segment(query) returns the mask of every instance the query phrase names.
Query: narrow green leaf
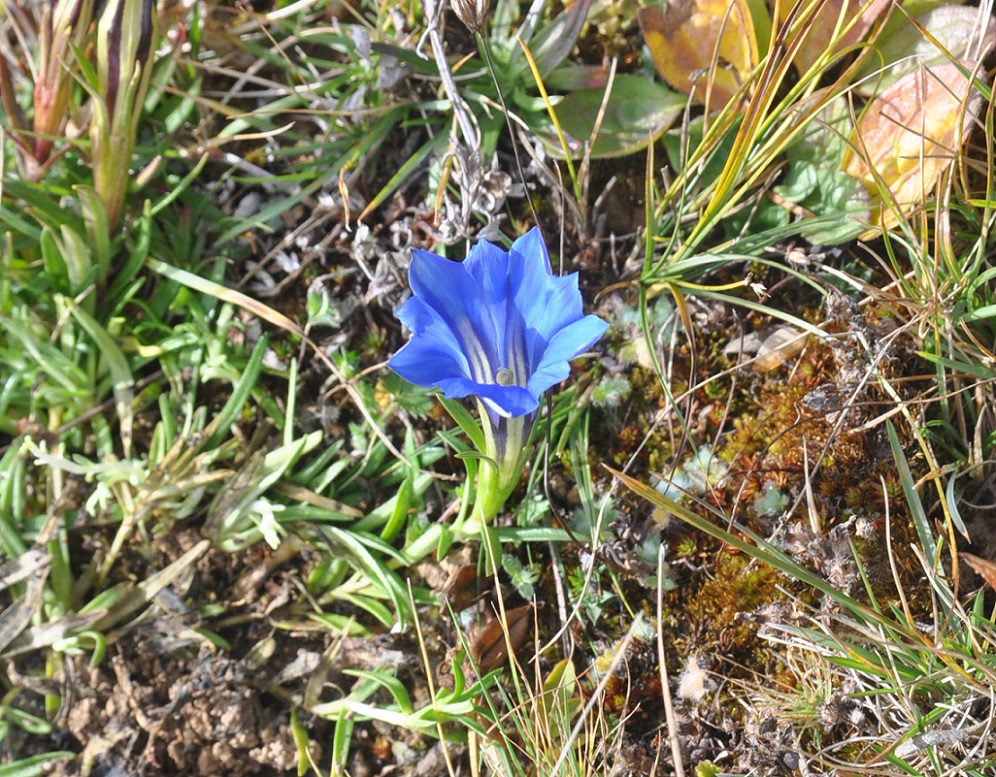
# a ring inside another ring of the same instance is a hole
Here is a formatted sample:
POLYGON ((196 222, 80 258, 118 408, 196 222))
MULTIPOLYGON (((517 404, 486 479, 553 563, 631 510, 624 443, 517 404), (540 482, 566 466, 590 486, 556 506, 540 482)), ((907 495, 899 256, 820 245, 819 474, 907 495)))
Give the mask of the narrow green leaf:
POLYGON ((219 445, 230 433, 231 427, 235 420, 240 414, 253 389, 257 385, 262 369, 262 363, 268 347, 269 339, 268 335, 264 334, 257 343, 250 356, 239 380, 234 386, 231 394, 219 414, 211 425, 215 429, 205 444, 205 450, 211 450, 219 445))
POLYGON ((437 133, 428 140, 413 154, 407 159, 385 185, 366 206, 361 217, 372 212, 381 205, 381 203, 394 193, 401 185, 424 161, 430 154, 446 149, 450 141, 449 136, 445 133, 437 133))
POLYGON ((969 538, 968 530, 961 516, 958 506, 959 501, 956 496, 954 488, 956 478, 954 473, 948 480, 945 491, 948 508, 950 514, 955 528, 961 535, 967 539, 969 538))
MULTIPOLYGON (((383 526, 390 521, 396 510, 400 494, 396 494, 385 502, 372 510, 364 517, 352 525, 353 531, 364 532, 372 532, 383 526)), ((409 499, 418 499, 423 496, 435 479, 431 473, 421 473, 415 478, 409 499)))
POLYGON ((963 317, 963 321, 967 323, 973 323, 979 321, 983 321, 991 318, 996 317, 996 304, 992 304, 988 305, 982 306, 968 313, 963 317))
POLYGON ((0 765, 0 777, 40 777, 51 772, 55 761, 69 761, 76 758, 76 754, 69 751, 54 751, 47 753, 27 758, 5 765, 0 765))
POLYGON ((395 625, 396 619, 392 609, 380 601, 371 597, 337 590, 333 590, 331 594, 334 598, 343 602, 348 602, 358 609, 368 613, 383 625, 386 629, 390 629, 395 625))
POLYGON ((541 78, 546 78, 567 56, 573 48, 587 18, 592 0, 577 0, 539 31, 529 43, 532 55, 541 78))
POLYGON ((920 539, 921 546, 929 562, 936 567, 939 562, 937 554, 937 546, 931 531, 929 520, 927 516, 915 487, 915 483, 906 458, 894 427, 891 421, 887 421, 887 430, 891 448, 897 465, 904 494, 920 539))
MULTIPOLYGON (((290 721, 290 728, 297 752, 298 756, 297 761, 297 773, 298 777, 303 777, 310 770, 310 738, 307 729, 300 723, 299 707, 296 705, 291 708, 290 721)), ((336 763, 334 759, 332 763, 336 763)))
POLYGON ((439 536, 436 548, 436 559, 444 559, 454 540, 454 532, 448 526, 440 524, 439 536))
POLYGON ((116 307, 112 314, 116 314, 118 309, 130 294, 126 295, 121 299, 124 290, 133 284, 148 255, 151 243, 152 233, 152 224, 150 204, 146 200, 141 216, 135 219, 131 228, 131 233, 135 238, 135 244, 128 258, 120 268, 115 272, 113 280, 107 290, 106 296, 116 307))
POLYGON ((54 345, 48 340, 41 341, 33 330, 20 320, 12 318, 0 318, 0 327, 6 330, 49 377, 60 385, 70 396, 77 397, 87 396, 91 389, 89 377, 80 367, 71 361, 54 345))
POLYGON ((918 355, 926 361, 982 380, 989 380, 993 378, 993 373, 991 369, 981 364, 962 361, 957 360, 923 351, 919 351, 918 355))
POLYGON ((209 158, 209 153, 204 153, 186 176, 178 183, 170 189, 170 191, 153 205, 145 204, 151 216, 156 215, 169 205, 187 189, 198 177, 209 158))
POLYGON ((104 327, 99 324, 91 315, 67 298, 65 301, 70 311, 97 346, 112 378, 116 409, 120 425, 120 434, 124 457, 131 458, 133 416, 132 411, 132 403, 134 399, 134 378, 127 360, 124 354, 104 327))
POLYGON ((102 287, 106 284, 111 262, 110 226, 108 223, 106 210, 102 201, 92 186, 78 185, 73 187, 80 199, 91 254, 98 271, 98 282, 102 287))
POLYGON ((326 525, 321 529, 339 553, 344 557, 356 563, 371 585, 391 601, 402 623, 410 623, 412 615, 408 600, 406 587, 395 573, 366 547, 365 543, 375 546, 383 555, 387 554, 403 563, 404 559, 390 546, 376 538, 366 536, 363 543, 354 532, 346 531, 334 526, 326 525))
POLYGON ((46 720, 37 716, 11 706, 2 706, 3 714, 3 718, 9 721, 23 730, 29 733, 37 735, 48 735, 52 730, 52 725, 46 720))
POLYGON ((295 335, 303 336, 303 330, 293 321, 283 314, 237 290, 231 289, 216 282, 161 261, 153 257, 148 257, 145 265, 155 272, 171 280, 202 293, 223 301, 231 303, 295 335))
POLYGON ((458 401, 441 397, 440 402, 448 413, 464 432, 477 450, 483 452, 486 448, 484 434, 479 423, 469 411, 458 401))
POLYGON ((343 708, 335 715, 336 722, 333 737, 333 749, 332 754, 333 774, 336 766, 343 768, 346 766, 352 734, 354 729, 354 719, 347 709, 343 708))
POLYGON ((399 487, 395 501, 395 505, 390 517, 379 534, 381 538, 389 542, 393 540, 403 526, 408 514, 414 492, 413 475, 409 474, 399 487))
POLYGON ((345 669, 344 674, 368 679, 378 684, 390 692, 404 714, 410 715, 414 709, 409 695, 403 684, 397 677, 381 672, 358 669, 345 669))
MULTIPOLYGON (((287 377, 287 382, 288 386, 286 403, 285 418, 290 419, 295 418, 297 404, 298 366, 298 359, 291 359, 287 377)), ((294 441, 294 423, 285 423, 283 429, 283 444, 287 445, 294 441)))
POLYGON ((61 199, 63 195, 70 195, 70 189, 49 184, 34 184, 22 182, 8 176, 4 181, 4 196, 24 201, 20 208, 0 208, 0 223, 9 223, 16 231, 29 237, 33 234, 37 237, 37 227, 32 222, 25 222, 17 217, 16 213, 30 212, 33 217, 43 224, 54 230, 65 224, 81 233, 85 232, 84 225, 72 210, 63 207, 61 199))

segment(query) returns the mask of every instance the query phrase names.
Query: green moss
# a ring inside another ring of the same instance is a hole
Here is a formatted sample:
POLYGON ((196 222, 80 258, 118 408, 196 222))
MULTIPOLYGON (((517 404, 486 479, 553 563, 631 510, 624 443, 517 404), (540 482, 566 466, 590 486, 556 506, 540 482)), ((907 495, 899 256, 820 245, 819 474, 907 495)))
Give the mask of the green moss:
POLYGON ((741 554, 729 554, 721 550, 715 555, 710 577, 703 579, 694 587, 679 584, 677 594, 681 601, 674 606, 680 607, 683 633, 676 636, 688 651, 705 649, 715 651, 715 657, 730 662, 723 673, 731 677, 740 675, 743 668, 752 667, 754 671, 768 662, 768 646, 756 636, 756 624, 742 618, 739 613, 750 613, 766 604, 785 599, 778 587, 788 584, 784 577, 767 565, 758 564, 741 554))

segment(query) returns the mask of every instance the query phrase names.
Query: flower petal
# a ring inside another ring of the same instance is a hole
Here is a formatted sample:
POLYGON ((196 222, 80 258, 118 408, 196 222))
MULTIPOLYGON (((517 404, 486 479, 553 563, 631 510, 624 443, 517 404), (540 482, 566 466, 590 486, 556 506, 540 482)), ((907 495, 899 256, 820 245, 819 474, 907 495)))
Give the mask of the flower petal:
POLYGON ((487 302, 492 305, 503 305, 509 295, 509 255, 498 246, 486 241, 479 241, 472 247, 468 256, 463 265, 463 269, 477 282, 487 302))
POLYGON ((497 384, 482 384, 463 378, 456 378, 439 381, 437 385, 447 398, 457 398, 469 396, 479 396, 498 416, 509 417, 525 415, 536 410, 539 404, 539 400, 525 388, 517 386, 501 386, 497 384))
POLYGON ((549 388, 565 379, 570 374, 569 360, 586 350, 602 336, 608 327, 608 323, 594 315, 587 315, 557 332, 551 340, 543 353, 528 382, 528 390, 537 397, 549 388))
POLYGON ((547 248, 538 227, 534 227, 528 232, 514 241, 509 252, 510 257, 519 256, 524 257, 533 262, 542 259, 542 266, 537 268, 543 271, 545 275, 550 276, 552 272, 547 248))
POLYGON ((462 380, 470 380, 464 376, 466 369, 466 361, 461 364, 451 351, 431 344, 422 338, 413 338, 389 359, 388 365, 395 372, 409 382, 425 388, 433 388, 445 380, 458 378, 462 380))
POLYGON ((388 366, 411 383, 427 388, 434 386, 440 378, 471 375, 471 366, 463 350, 463 346, 445 320, 423 300, 417 297, 410 297, 396 313, 399 320, 413 332, 413 337, 389 359, 388 366))
MULTIPOLYGON (((424 335, 433 339, 450 350, 463 356, 462 345, 445 319, 422 299, 418 297, 410 297, 395 313, 398 319, 416 336, 424 335)), ((467 373, 469 376, 469 364, 467 373)))
POLYGON ((583 314, 582 300, 578 288, 578 279, 576 273, 563 277, 552 275, 549 256, 538 229, 534 229, 513 243, 509 256, 509 273, 514 305, 521 313, 528 328, 537 330, 547 341, 559 329, 579 319, 583 314))
POLYGON ((470 377, 482 382, 493 380, 498 367, 498 334, 495 328, 495 322, 480 286, 461 264, 419 249, 413 249, 409 273, 411 286, 415 296, 438 313, 450 328, 470 366, 470 377))
MULTIPOLYGON (((462 266, 478 285, 484 302, 480 310, 480 314, 487 317, 496 335, 495 343, 497 357, 500 363, 503 351, 502 337, 501 333, 506 329, 508 320, 510 295, 509 290, 508 254, 499 247, 486 241, 479 241, 472 247, 468 256, 462 266)), ((495 367, 506 366, 496 362, 495 367)))
POLYGON ((412 250, 410 280, 414 296, 397 311, 398 318, 413 332, 413 338, 392 357, 388 364, 401 376, 418 385, 438 387, 449 398, 478 396, 494 424, 498 418, 525 416, 537 410, 542 392, 569 375, 569 360, 592 345, 609 325, 595 316, 584 316, 577 275, 558 277, 551 274, 549 256, 539 230, 535 228, 514 242, 509 253, 483 240, 475 245, 463 264, 423 251, 412 250))
POLYGON ((529 294, 527 285, 516 297, 516 303, 530 327, 540 332, 546 339, 550 339, 554 333, 583 316, 582 300, 578 287, 578 277, 576 272, 562 277, 548 276, 545 283, 533 286, 534 291, 529 294))

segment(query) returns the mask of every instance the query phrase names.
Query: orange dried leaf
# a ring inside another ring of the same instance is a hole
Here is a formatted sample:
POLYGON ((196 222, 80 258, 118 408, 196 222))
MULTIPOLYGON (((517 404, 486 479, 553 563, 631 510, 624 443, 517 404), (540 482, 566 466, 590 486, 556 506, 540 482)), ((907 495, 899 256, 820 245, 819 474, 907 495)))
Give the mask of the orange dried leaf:
POLYGON ((996 589, 996 563, 971 554, 962 552, 960 555, 963 561, 984 579, 991 588, 996 589))
POLYGON ((759 58, 757 41, 749 7, 745 0, 668 0, 662 10, 655 5, 641 8, 638 14, 639 22, 656 67, 664 79, 675 88, 716 109, 722 108, 732 100, 742 84, 748 79, 759 58))
POLYGON ((909 212, 927 198, 941 173, 954 160, 981 105, 981 96, 974 90, 970 91, 971 83, 954 64, 948 63, 910 73, 869 103, 851 137, 851 147, 845 152, 842 166, 845 172, 862 181, 871 194, 873 220, 886 228, 896 221, 886 203, 890 196, 902 212, 909 212), (882 184, 889 190, 884 194, 882 184))
MULTIPOLYGON (((873 24, 889 7, 891 0, 869 0, 866 4, 856 0, 826 0, 811 18, 806 19, 806 11, 802 11, 800 30, 788 36, 789 45, 801 35, 802 40, 793 61, 800 73, 806 73, 824 54, 834 41, 834 33, 840 19, 840 31, 844 34, 839 34, 833 46, 833 52, 840 51, 864 38, 873 24), (860 18, 852 22, 855 16, 860 14, 860 18)), ((778 3, 782 22, 786 21, 794 10, 792 2, 778 3)), ((813 0, 811 5, 819 5, 822 0, 813 0)), ((800 0, 803 4, 808 0, 800 0)))
POLYGON ((470 647, 470 654, 481 674, 485 674, 503 665, 508 657, 508 647, 517 650, 524 640, 531 622, 532 605, 528 604, 506 611, 506 621, 498 617, 494 618, 480 630, 470 647))
POLYGON ((484 593, 477 565, 469 564, 460 567, 451 574, 441 590, 442 596, 449 601, 454 611, 458 612, 468 607, 482 597, 484 593))
POLYGON ((893 14, 869 52, 858 65, 853 83, 857 92, 864 96, 871 96, 882 92, 902 77, 923 67, 933 67, 951 61, 951 57, 966 61, 977 61, 980 53, 991 49, 996 43, 996 20, 991 17, 984 23, 979 8, 948 5, 941 5, 912 18, 902 14, 893 14))
POLYGON ((753 364, 754 371, 762 374, 770 372, 788 364, 790 359, 802 352, 806 344, 808 338, 807 334, 793 327, 785 325, 776 328, 765 338, 758 349, 756 358, 753 364))

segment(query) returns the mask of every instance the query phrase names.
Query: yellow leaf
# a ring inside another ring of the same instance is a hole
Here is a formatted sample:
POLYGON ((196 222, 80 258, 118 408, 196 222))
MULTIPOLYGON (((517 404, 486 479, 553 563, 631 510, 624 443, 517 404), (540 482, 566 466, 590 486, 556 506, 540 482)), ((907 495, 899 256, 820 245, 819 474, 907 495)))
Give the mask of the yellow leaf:
POLYGON ((727 105, 749 77, 759 58, 757 41, 749 6, 745 0, 668 0, 662 10, 656 5, 641 8, 637 16, 656 67, 664 79, 676 89, 717 110, 727 105))
POLYGON ((923 202, 931 192, 941 173, 954 159, 980 109, 981 97, 955 64, 947 63, 909 73, 868 104, 851 138, 851 144, 844 155, 842 166, 845 172, 863 182, 871 194, 872 220, 884 228, 896 224, 896 218, 887 205, 890 197, 900 211, 907 213, 923 202))

